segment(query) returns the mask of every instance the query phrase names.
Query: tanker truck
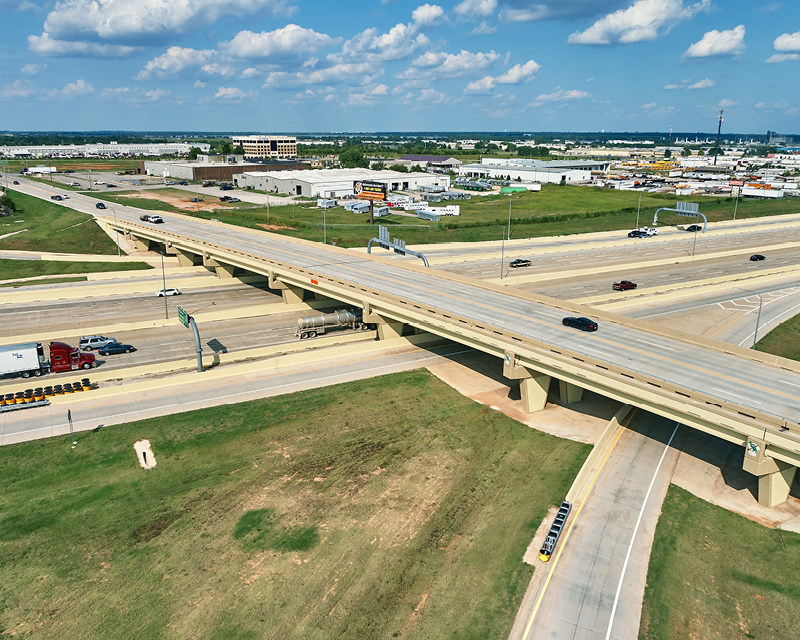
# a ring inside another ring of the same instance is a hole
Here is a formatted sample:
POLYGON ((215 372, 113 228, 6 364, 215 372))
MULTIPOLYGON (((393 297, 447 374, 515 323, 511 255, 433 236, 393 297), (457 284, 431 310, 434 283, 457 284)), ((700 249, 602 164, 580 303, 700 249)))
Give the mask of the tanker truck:
POLYGON ((298 327, 296 332, 296 336, 301 339, 306 338, 312 338, 318 335, 323 335, 329 331, 337 329, 346 328, 361 330, 374 330, 375 325, 362 322, 362 312, 359 308, 353 310, 338 310, 332 313, 328 313, 311 316, 302 317, 298 319, 298 327))
POLYGON ((7 375, 13 377, 20 375, 24 378, 46 374, 52 372, 74 371, 80 369, 88 369, 96 366, 94 354, 86 354, 62 342, 50 342, 50 362, 45 357, 41 343, 33 342, 5 346, 0 346, 0 376, 7 375))

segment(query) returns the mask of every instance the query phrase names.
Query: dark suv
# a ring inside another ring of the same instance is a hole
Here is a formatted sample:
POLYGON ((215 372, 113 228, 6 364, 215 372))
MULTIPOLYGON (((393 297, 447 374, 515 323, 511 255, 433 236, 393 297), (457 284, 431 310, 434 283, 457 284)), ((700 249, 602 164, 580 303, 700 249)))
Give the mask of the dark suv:
POLYGON ((598 328, 598 324, 590 319, 585 317, 566 317, 562 319, 562 324, 569 327, 579 329, 583 331, 596 331, 598 328))

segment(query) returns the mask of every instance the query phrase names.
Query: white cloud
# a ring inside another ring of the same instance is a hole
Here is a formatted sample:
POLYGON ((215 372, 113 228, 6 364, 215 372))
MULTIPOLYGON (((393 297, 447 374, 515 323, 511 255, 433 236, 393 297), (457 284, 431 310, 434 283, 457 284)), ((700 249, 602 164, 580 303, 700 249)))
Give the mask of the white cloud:
POLYGON ((428 81, 441 77, 456 77, 482 70, 498 62, 502 61, 503 55, 492 50, 486 53, 482 52, 473 53, 463 50, 456 54, 452 54, 441 52, 428 52, 415 59, 411 64, 411 68, 397 76, 402 79, 408 79, 424 77, 428 81))
POLYGON ((220 75, 224 77, 232 77, 236 75, 236 71, 234 67, 227 64, 212 63, 204 65, 200 68, 200 72, 210 75, 220 75))
POLYGON ((255 68, 251 67, 243 70, 241 74, 240 73, 240 78, 248 78, 260 76, 262 72, 255 68))
POLYGON ((654 102, 650 102, 652 103, 649 103, 642 105, 642 108, 648 110, 653 109, 656 107, 656 103, 654 102))
POLYGON ((28 35, 29 50, 38 55, 54 57, 127 57, 136 52, 137 48, 129 46, 102 44, 84 41, 69 41, 50 38, 49 34, 45 32, 42 36, 28 35))
POLYGON ((469 83, 464 90, 464 93, 471 94, 489 94, 496 85, 494 79, 490 76, 486 76, 479 80, 469 83))
POLYGON ((8 99, 25 98, 36 92, 30 85, 17 80, 12 83, 6 84, 0 94, 0 98, 8 99))
POLYGON ((230 41, 219 44, 219 50, 231 57, 246 59, 280 58, 280 59, 305 57, 323 47, 328 46, 336 41, 333 37, 293 24, 289 24, 285 27, 269 32, 255 33, 247 30, 241 31, 230 41))
POLYGON ((758 109, 785 109, 789 108, 789 101, 781 100, 773 104, 769 104, 762 102, 757 103, 753 106, 758 109))
POLYGON ((370 95, 379 96, 383 96, 388 95, 388 86, 384 84, 380 84, 372 88, 369 92, 370 95))
POLYGON ((782 3, 774 3, 763 6, 759 9, 760 13, 771 13, 779 11, 782 7, 782 3))
POLYGON ((579 90, 571 90, 565 91, 558 87, 552 94, 541 94, 535 98, 534 102, 529 106, 539 106, 544 103, 553 102, 564 102, 583 99, 590 97, 592 95, 587 92, 579 90))
POLYGON ((449 102, 449 98, 445 94, 429 88, 421 91, 418 101, 428 104, 440 104, 449 102))
POLYGON ((343 83, 360 85, 361 86, 370 84, 383 74, 383 70, 368 62, 356 64, 338 64, 330 67, 308 71, 291 72, 270 72, 262 88, 292 88, 300 85, 315 84, 343 83))
POLYGON ((47 65, 34 64, 30 63, 23 66, 19 71, 25 75, 36 75, 43 70, 47 68, 47 65))
POLYGON ((417 50, 430 44, 429 39, 422 33, 418 33, 418 25, 413 23, 407 24, 400 23, 392 27, 386 34, 379 34, 376 28, 367 29, 344 43, 341 52, 329 55, 328 60, 336 64, 344 62, 357 61, 381 62, 399 59, 411 55, 417 50))
POLYGON ((164 78, 175 75, 185 69, 205 64, 217 53, 213 50, 198 50, 176 46, 172 46, 163 54, 147 62, 144 69, 140 71, 136 77, 139 81, 149 79, 154 75, 160 78, 164 78))
POLYGON ((742 54, 745 49, 744 39, 745 35, 745 29, 744 25, 740 25, 731 30, 720 31, 714 30, 705 33, 701 40, 691 45, 683 55, 686 58, 701 58, 719 56, 729 56, 742 54))
POLYGON ((797 60, 800 59, 800 54, 792 53, 788 53, 784 54, 774 54, 764 62, 769 63, 778 63, 797 60))
POLYGON ((466 18, 484 18, 489 17, 493 13, 497 6, 497 0, 464 0, 454 7, 454 11, 458 16, 466 18))
POLYGON ((539 70, 542 67, 532 59, 523 65, 517 64, 512 67, 504 74, 495 78, 495 82, 502 84, 517 84, 530 81, 539 70))
POLYGON ((567 40, 571 44, 599 45, 624 44, 652 40, 662 33, 667 33, 680 22, 690 19, 699 12, 710 9, 710 0, 704 0, 685 7, 682 0, 638 0, 629 7, 609 14, 597 21, 585 31, 572 33, 567 40))
POLYGON ((234 87, 219 87, 219 89, 213 97, 225 100, 240 102, 245 99, 256 97, 257 92, 253 91, 245 92, 238 88, 234 87))
POLYGON ((55 39, 92 42, 118 42, 142 44, 173 38, 177 34, 187 33, 203 25, 216 23, 220 18, 229 15, 240 17, 268 13, 275 15, 290 15, 294 9, 283 0, 228 0, 221 2, 214 0, 198 0, 175 2, 159 0, 59 0, 44 22, 44 32, 55 39))
POLYGON ((204 87, 208 84, 205 82, 203 82, 199 80, 196 80, 193 86, 196 88, 206 88, 204 87))
POLYGON ((776 51, 785 52, 793 52, 800 51, 800 31, 793 33, 785 33, 779 36, 773 41, 773 45, 776 51))
POLYGON ((686 87, 688 89, 700 89, 709 88, 714 86, 714 81, 708 78, 702 80, 692 84, 686 87))
POLYGON ((78 79, 76 82, 66 84, 63 89, 54 89, 47 92, 47 97, 53 99, 63 99, 68 100, 83 95, 89 94, 95 91, 92 85, 82 79, 78 79))
POLYGON ((100 97, 116 99, 123 102, 155 102, 171 94, 171 91, 163 89, 151 90, 146 90, 136 87, 132 88, 128 87, 112 88, 107 87, 101 92, 100 97))
POLYGON ((470 33, 476 35, 486 35, 494 33, 497 31, 496 27, 492 27, 488 25, 486 21, 482 21, 477 27, 473 29, 470 33))
POLYGON ((441 19, 444 14, 443 8, 437 5, 432 5, 427 3, 416 8, 412 13, 412 20, 419 25, 432 25, 437 23, 441 19))
POLYGON ((726 99, 721 99, 717 106, 719 108, 728 108, 737 106, 738 104, 737 102, 726 99))

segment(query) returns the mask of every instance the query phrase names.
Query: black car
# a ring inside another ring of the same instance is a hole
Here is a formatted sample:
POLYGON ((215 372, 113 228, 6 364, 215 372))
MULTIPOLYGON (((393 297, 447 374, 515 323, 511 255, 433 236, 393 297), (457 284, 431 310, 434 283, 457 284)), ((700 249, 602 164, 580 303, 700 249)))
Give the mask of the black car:
POLYGON ((106 186, 108 188, 115 188, 118 186, 109 182, 106 186))
POLYGON ((702 226, 695 224, 691 224, 693 225, 689 225, 686 229, 686 231, 693 232, 697 232, 702 230, 702 226))
POLYGON ((13 182, 14 185, 19 185, 19 182, 15 180, 13 182))
POLYGON ((102 356, 106 356, 111 354, 130 353, 137 350, 131 345, 125 345, 117 342, 113 342, 106 345, 98 349, 98 354, 102 356))
POLYGON ((759 254, 755 254, 750 257, 750 261, 762 261, 766 259, 764 255, 759 254))
POLYGON ((66 169, 61 172, 65 174, 70 174, 74 173, 74 170, 73 170, 66 169))
POLYGON ((202 202, 205 201, 201 198, 193 198, 192 197, 191 202, 202 202))
POLYGON ((598 324, 594 321, 585 317, 565 317, 562 321, 562 325, 586 331, 596 331, 598 328, 598 324))
POLYGON ((220 197, 220 201, 226 202, 232 197, 225 195, 227 196, 224 196, 220 197))
POLYGON ((188 182, 184 181, 180 181, 182 182, 177 183, 182 186, 188 186, 188 182))
POLYGON ((99 202, 95 205, 97 209, 106 209, 105 203, 99 202))
POLYGON ((632 231, 628 233, 628 237, 641 237, 646 234, 641 231, 637 229, 632 231))
POLYGON ((510 267, 514 268, 525 267, 531 266, 532 262, 528 259, 516 259, 510 262, 510 267))

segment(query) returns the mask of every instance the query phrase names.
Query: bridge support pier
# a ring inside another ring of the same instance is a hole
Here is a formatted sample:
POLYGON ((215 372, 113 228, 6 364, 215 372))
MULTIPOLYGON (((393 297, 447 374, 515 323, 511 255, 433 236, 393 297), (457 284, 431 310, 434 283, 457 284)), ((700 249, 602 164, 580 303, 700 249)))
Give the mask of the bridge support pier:
POLYGON ((303 302, 305 290, 298 287, 292 287, 286 284, 284 288, 281 289, 283 300, 285 304, 294 304, 303 302))
POLYGON ((234 277, 235 266, 223 263, 218 263, 215 268, 216 272, 218 278, 223 279, 230 279, 234 277))
POLYGON ((402 337, 406 324, 402 322, 387 318, 377 313, 372 312, 368 304, 364 303, 364 313, 362 317, 363 322, 377 324, 378 336, 378 340, 385 340, 402 337))
POLYGON ((504 360, 504 369, 503 373, 505 377, 514 380, 520 380, 520 390, 523 408, 526 413, 532 413, 545 409, 551 380, 551 376, 542 373, 525 367, 520 366, 515 363, 516 358, 514 354, 506 353, 504 360))
POLYGON ((202 256, 197 254, 179 249, 174 249, 179 262, 180 267, 190 267, 202 264, 202 256))
POLYGON ((559 380, 559 389, 561 401, 564 404, 570 404, 582 401, 584 389, 583 388, 572 384, 562 380, 559 380))
POLYGON ((146 252, 150 251, 151 247, 151 242, 148 240, 144 240, 134 235, 130 236, 136 247, 137 251, 142 252, 146 252))
POLYGON ((750 438, 747 443, 743 466, 743 470, 759 477, 758 496, 759 504, 771 508, 783 503, 787 500, 791 487, 797 472, 797 467, 785 462, 766 456, 766 443, 756 438, 750 438))

